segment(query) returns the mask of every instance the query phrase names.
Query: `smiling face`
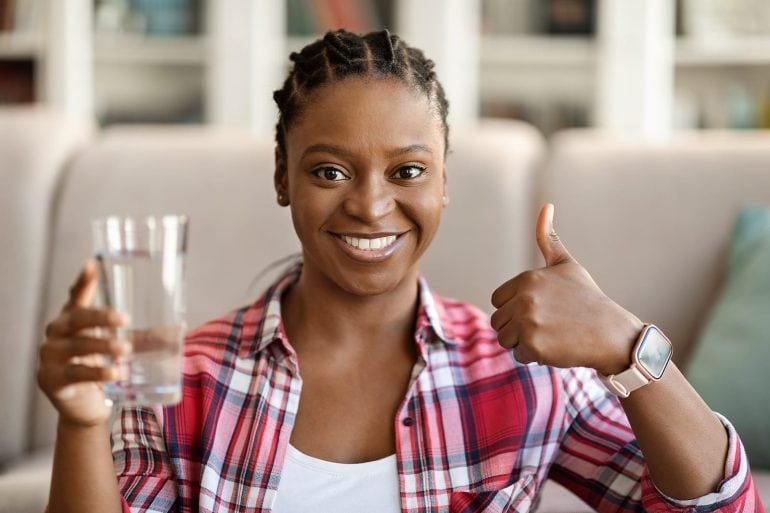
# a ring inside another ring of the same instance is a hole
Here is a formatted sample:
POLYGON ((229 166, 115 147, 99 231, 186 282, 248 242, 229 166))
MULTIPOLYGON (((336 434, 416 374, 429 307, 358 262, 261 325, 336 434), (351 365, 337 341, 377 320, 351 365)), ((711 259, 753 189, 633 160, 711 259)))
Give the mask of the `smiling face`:
POLYGON ((304 272, 332 284, 350 294, 371 295, 386 293, 404 284, 415 284, 418 260, 428 247, 439 225, 445 187, 444 136, 441 120, 427 97, 401 81, 390 79, 348 77, 319 88, 308 98, 301 115, 286 132, 286 155, 276 155, 276 187, 288 197, 295 228, 303 248, 304 272))

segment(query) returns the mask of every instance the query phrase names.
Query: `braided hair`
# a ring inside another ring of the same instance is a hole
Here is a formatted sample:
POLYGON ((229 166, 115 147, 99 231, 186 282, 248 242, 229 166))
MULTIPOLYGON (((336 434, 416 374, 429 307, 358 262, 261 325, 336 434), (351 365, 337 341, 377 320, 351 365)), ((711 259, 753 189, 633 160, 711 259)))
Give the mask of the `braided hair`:
POLYGON ((280 113, 276 129, 276 142, 280 153, 286 155, 286 131, 301 114, 310 93, 321 86, 349 76, 374 76, 383 78, 394 77, 415 88, 426 95, 440 117, 444 131, 445 153, 448 149, 448 103, 443 89, 434 70, 434 62, 426 57, 421 50, 409 46, 399 37, 386 30, 358 35, 342 29, 328 32, 321 38, 306 46, 299 52, 293 52, 290 56, 293 65, 281 89, 275 91, 273 97, 278 106, 280 113))

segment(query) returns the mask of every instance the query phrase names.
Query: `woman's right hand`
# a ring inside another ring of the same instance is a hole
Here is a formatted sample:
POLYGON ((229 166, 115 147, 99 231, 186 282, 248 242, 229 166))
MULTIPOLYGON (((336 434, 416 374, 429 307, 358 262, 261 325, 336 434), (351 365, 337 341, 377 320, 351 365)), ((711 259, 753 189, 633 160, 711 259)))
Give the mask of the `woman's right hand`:
POLYGON ((46 339, 40 349, 40 361, 37 375, 38 385, 47 396, 59 413, 59 421, 71 425, 88 427, 106 422, 111 412, 111 401, 106 399, 101 384, 117 379, 117 366, 111 361, 130 352, 130 344, 105 334, 114 333, 114 329, 127 323, 125 317, 116 311, 108 309, 98 309, 91 306, 97 283, 96 266, 94 260, 87 260, 77 280, 70 290, 69 299, 57 317, 46 326, 46 339))

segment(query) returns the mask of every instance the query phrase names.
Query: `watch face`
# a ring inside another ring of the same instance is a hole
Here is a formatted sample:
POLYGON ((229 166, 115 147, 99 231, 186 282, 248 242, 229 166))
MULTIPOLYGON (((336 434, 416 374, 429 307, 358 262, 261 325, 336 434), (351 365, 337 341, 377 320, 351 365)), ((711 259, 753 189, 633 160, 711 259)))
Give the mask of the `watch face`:
POLYGON ((644 366, 645 370, 657 380, 661 377, 668 363, 672 356, 672 347, 670 342, 656 327, 652 326, 646 332, 644 338, 640 344, 637 353, 637 358, 640 364, 644 366))

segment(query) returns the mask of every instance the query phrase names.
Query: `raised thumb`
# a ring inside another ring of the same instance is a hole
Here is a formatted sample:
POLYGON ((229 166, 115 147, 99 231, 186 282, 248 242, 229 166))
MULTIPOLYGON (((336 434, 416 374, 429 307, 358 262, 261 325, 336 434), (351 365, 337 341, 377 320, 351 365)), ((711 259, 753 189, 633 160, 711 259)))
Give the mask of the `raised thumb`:
POLYGON ((536 241, 548 267, 556 265, 574 260, 561 241, 553 226, 554 210, 554 205, 549 202, 542 206, 537 219, 536 226, 536 241))

